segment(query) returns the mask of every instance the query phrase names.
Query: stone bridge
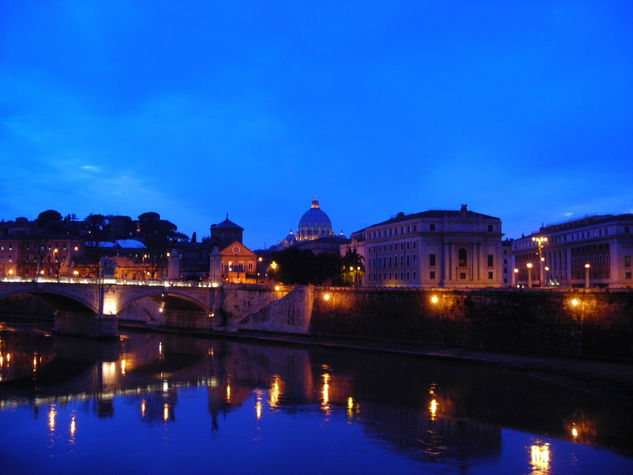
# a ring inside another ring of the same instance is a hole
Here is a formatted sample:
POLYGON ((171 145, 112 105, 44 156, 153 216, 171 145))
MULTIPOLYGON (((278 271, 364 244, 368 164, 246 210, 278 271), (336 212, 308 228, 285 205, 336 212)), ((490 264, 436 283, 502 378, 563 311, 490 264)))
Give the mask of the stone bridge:
POLYGON ((55 309, 55 330, 61 333, 98 337, 117 336, 119 320, 140 320, 147 324, 172 327, 230 331, 245 329, 262 329, 306 333, 308 328, 311 309, 311 288, 294 286, 229 284, 222 286, 215 286, 205 283, 103 280, 81 279, 38 279, 31 281, 20 279, 0 280, 0 300, 13 296, 27 294, 45 301, 55 309))

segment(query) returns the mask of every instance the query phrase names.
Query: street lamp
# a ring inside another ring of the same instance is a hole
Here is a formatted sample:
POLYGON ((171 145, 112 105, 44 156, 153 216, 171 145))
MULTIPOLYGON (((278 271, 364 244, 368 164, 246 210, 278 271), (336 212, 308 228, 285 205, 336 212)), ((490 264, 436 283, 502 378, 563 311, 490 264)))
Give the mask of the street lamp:
POLYGON ((518 267, 513 269, 512 280, 512 285, 513 287, 516 286, 516 281, 517 275, 519 271, 518 267))
POLYGON ((533 264, 530 262, 527 263, 528 273, 528 288, 532 288, 532 272, 533 264))
POLYGON ((584 265, 585 269, 585 288, 589 288, 590 286, 590 269, 591 265, 588 263, 587 263, 584 265))
POLYGON ((548 242, 548 238, 545 236, 533 236, 532 241, 536 243, 538 247, 538 255, 540 263, 539 271, 539 276, 540 286, 543 287, 544 273, 544 269, 543 269, 545 258, 542 254, 542 249, 544 244, 548 242))

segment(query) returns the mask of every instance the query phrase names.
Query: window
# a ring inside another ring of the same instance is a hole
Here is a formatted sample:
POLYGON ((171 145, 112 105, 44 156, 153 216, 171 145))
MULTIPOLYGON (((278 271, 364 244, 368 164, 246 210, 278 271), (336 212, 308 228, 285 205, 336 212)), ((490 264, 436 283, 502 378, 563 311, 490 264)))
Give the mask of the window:
MULTIPOLYGON (((416 225, 413 225, 413 232, 416 232, 416 225)), ((415 280, 415 275, 414 278, 415 280)))
POLYGON ((494 255, 490 254, 488 256, 488 267, 493 267, 494 265, 494 255))
POLYGON ((493 230, 493 225, 488 225, 488 232, 492 232, 493 230))
POLYGON ((508 272, 508 268, 506 267, 504 267, 504 271, 503 271, 506 275, 508 272))
POLYGON ((491 280, 493 279, 493 272, 488 272, 488 279, 491 280))
POLYGON ((414 281, 416 278, 416 272, 414 271, 412 277, 414 281))
POLYGON ((632 273, 630 272, 625 272, 625 279, 630 280, 631 280, 632 273))
POLYGON ((630 267, 631 265, 631 257, 630 255, 626 255, 625 258, 624 263, 625 267, 630 267))
POLYGON ((410 274, 408 271, 406 274, 406 279, 409 280, 410 280, 410 274))
POLYGON ((466 267, 467 265, 467 252, 465 248, 460 248, 458 251, 458 266, 461 267, 466 267))
POLYGON ((431 271, 430 274, 430 279, 433 280, 435 279, 435 273, 436 275, 435 271, 431 271))
POLYGON ((412 260, 414 266, 416 263, 416 255, 414 254, 412 256, 412 260))
POLYGON ((629 226, 625 226, 624 229, 624 233, 626 233, 626 234, 630 233, 630 228, 629 226))
POLYGON ((408 254, 406 257, 406 265, 409 266, 410 264, 410 257, 408 254))
POLYGON ((432 267, 436 266, 436 255, 434 254, 430 254, 429 257, 429 265, 432 267))
POLYGON ((431 225, 430 223, 430 231, 435 231, 436 229, 436 225, 432 223, 431 225))
POLYGON ((507 259, 504 259, 503 263, 507 265, 508 262, 507 259))
POLYGON ((466 280, 466 273, 462 272, 461 274, 460 272, 460 279, 464 280, 465 278, 466 280))

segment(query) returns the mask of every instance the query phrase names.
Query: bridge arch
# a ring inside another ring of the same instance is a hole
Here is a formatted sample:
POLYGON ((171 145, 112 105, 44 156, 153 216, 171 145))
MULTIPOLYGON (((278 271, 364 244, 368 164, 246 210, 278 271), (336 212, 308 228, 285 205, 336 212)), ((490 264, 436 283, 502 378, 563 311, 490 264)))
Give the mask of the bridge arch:
POLYGON ((161 287, 154 287, 149 289, 129 295, 122 296, 117 306, 118 312, 120 312, 133 303, 144 298, 158 298, 163 297, 181 300, 193 305, 203 312, 210 312, 211 310, 209 303, 199 299, 185 292, 179 291, 178 289, 161 287))
POLYGON ((39 299, 47 303, 57 310, 64 311, 95 313, 98 311, 96 299, 87 299, 83 296, 72 292, 62 288, 41 288, 30 286, 21 286, 0 290, 0 301, 13 296, 24 295, 29 295, 39 299))

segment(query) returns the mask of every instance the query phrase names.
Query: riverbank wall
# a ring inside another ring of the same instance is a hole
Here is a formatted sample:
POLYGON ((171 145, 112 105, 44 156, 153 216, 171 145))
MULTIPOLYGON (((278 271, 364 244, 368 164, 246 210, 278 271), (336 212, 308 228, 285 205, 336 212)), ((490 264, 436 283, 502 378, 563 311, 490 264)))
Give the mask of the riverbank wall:
POLYGON ((309 330, 311 334, 394 339, 441 345, 454 345, 485 350, 536 353, 549 355, 622 358, 633 361, 633 291, 577 290, 551 290, 485 289, 479 290, 361 289, 315 287, 309 330))

